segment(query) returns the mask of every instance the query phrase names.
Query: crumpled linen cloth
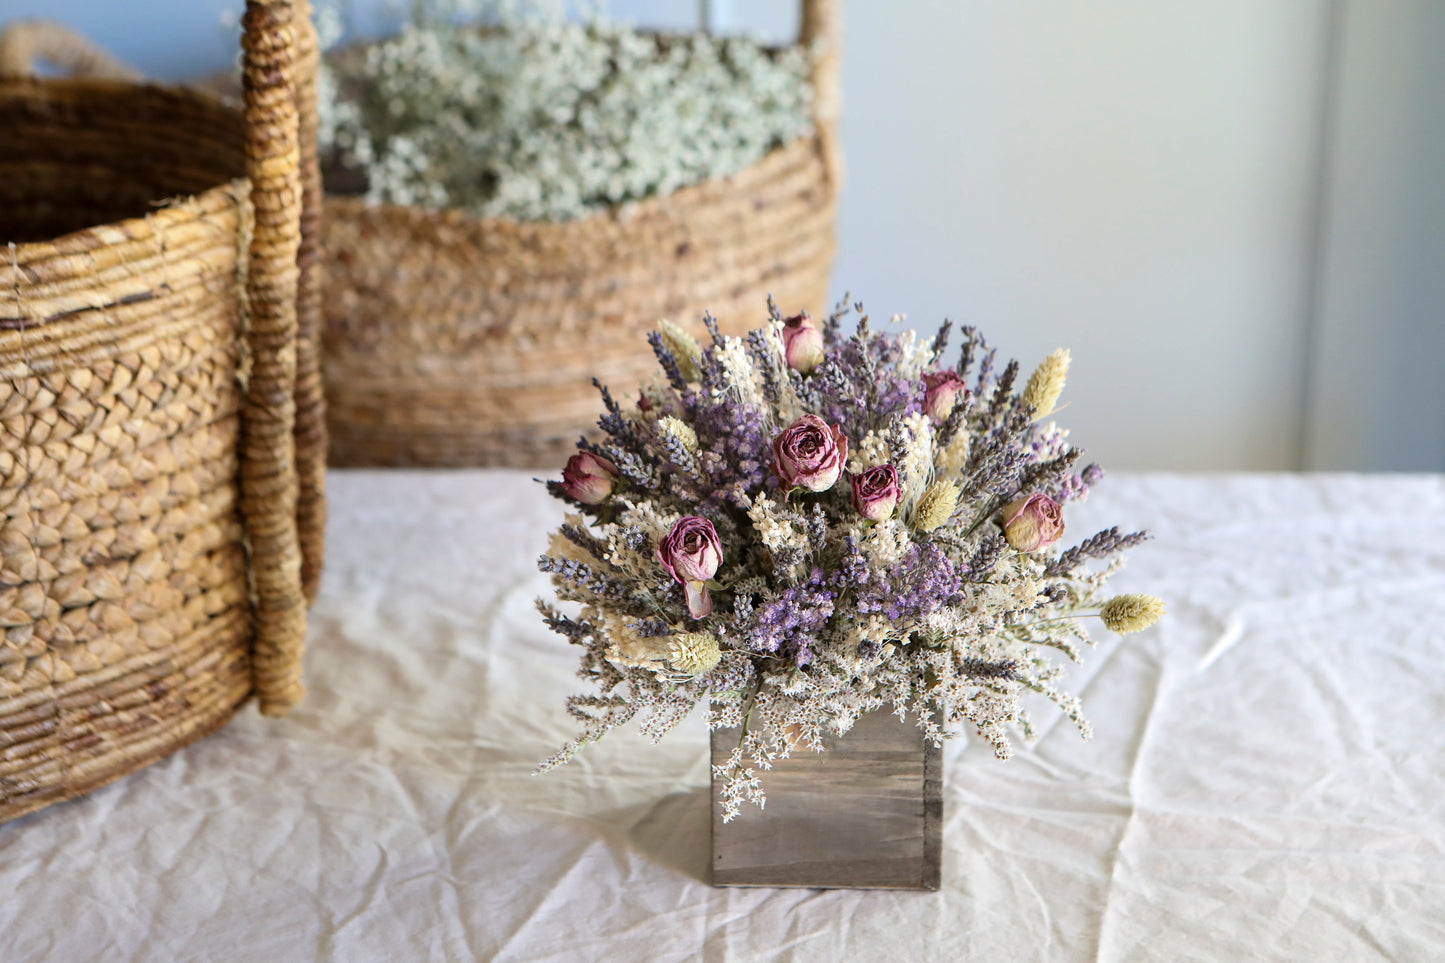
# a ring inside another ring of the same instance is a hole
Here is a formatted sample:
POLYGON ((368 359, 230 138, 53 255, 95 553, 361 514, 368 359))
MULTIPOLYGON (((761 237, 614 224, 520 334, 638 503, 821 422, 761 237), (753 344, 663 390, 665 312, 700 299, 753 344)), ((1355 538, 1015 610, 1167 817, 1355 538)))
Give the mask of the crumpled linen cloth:
POLYGON ((1107 478, 1086 503, 1069 506, 1067 545, 1113 523, 1155 531, 1113 587, 1165 596, 1171 613, 1157 628, 1122 640, 1098 629, 1099 646, 1065 676, 1095 728, 1087 743, 1061 718, 1006 763, 973 738, 949 743, 941 893, 710 889, 708 751, 704 721, 694 718, 655 746, 630 731, 615 732, 562 770, 536 777, 531 771, 572 733, 562 699, 580 690, 574 651, 542 627, 532 601, 549 586, 534 564, 563 510, 522 472, 333 472, 329 564, 305 659, 310 696, 290 718, 270 722, 249 707, 219 733, 116 785, 0 827, 0 961, 577 960, 1427 960, 1445 955, 1445 479, 1436 476, 1130 475, 1107 478))

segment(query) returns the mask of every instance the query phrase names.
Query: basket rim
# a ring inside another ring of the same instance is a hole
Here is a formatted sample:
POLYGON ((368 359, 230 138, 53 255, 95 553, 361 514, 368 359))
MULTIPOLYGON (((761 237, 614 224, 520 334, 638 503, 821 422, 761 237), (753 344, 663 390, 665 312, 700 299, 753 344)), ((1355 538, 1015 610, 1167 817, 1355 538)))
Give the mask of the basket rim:
MULTIPOLYGON (((132 103, 137 96, 154 97, 171 102, 184 101, 202 110, 214 113, 220 121, 234 121, 238 133, 237 156, 241 163, 235 174, 202 191, 173 195, 155 200, 147 213, 89 225, 42 240, 10 242, 0 236, 0 270, 24 265, 34 257, 47 259, 60 255, 88 252, 120 238, 97 241, 95 231, 117 231, 128 238, 138 230, 149 232, 156 217, 171 211, 183 211, 188 204, 219 200, 223 196, 239 197, 250 191, 244 167, 244 145, 239 136, 244 124, 243 114, 234 106, 194 89, 157 83, 86 78, 34 77, 14 78, 0 78, 0 100, 24 91, 47 92, 61 91, 85 93, 105 92, 132 103)), ((38 326, 58 319, 44 319, 26 327, 38 326)))

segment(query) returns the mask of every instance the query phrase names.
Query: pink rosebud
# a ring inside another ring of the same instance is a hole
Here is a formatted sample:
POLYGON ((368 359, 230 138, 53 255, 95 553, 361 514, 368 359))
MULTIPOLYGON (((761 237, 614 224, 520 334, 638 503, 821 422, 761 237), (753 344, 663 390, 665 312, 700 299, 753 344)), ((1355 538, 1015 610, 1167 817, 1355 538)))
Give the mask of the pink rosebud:
POLYGON ((785 320, 782 334, 787 365, 805 375, 811 373, 823 360, 825 356, 823 336, 808 314, 804 313, 785 320))
POLYGON ((715 574, 722 561, 721 544, 713 524, 700 516, 685 516, 679 520, 657 546, 656 557, 672 578, 684 586, 690 616, 694 619, 704 618, 713 611, 712 599, 704 583, 715 574))
POLYGON ((954 406, 960 392, 967 392, 966 387, 954 371, 942 371, 922 375, 926 387, 924 403, 924 412, 931 417, 940 420, 947 418, 954 406))
POLYGON ((901 495, 901 490, 896 470, 893 465, 888 464, 871 468, 851 478, 853 507, 865 518, 871 521, 881 521, 890 517, 894 511, 901 495))
POLYGON ((1065 527, 1062 515, 1062 507, 1047 495, 1034 494, 1014 500, 1003 509, 1003 522, 1005 537, 1009 544, 1020 552, 1031 553, 1051 546, 1062 537, 1065 527))
POLYGON ((829 426, 817 415, 807 414, 781 433, 773 441, 774 464, 773 471, 779 478, 784 489, 800 487, 816 492, 830 489, 841 475, 848 454, 848 441, 838 426, 829 426))
POLYGON ((580 452, 570 457, 563 471, 563 491, 581 503, 591 505, 599 504, 609 497, 619 476, 615 465, 605 458, 588 452, 580 452))

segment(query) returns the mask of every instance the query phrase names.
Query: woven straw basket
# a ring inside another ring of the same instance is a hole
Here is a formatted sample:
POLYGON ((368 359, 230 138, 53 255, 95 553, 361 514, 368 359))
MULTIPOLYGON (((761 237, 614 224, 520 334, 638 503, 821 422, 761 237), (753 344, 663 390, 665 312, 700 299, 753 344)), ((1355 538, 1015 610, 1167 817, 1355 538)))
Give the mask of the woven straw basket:
POLYGON ((0 237, 0 822, 104 785, 219 727, 254 691, 265 714, 282 714, 301 697, 300 659, 308 600, 319 574, 323 517, 324 426, 314 348, 320 285, 316 218, 301 213, 320 199, 314 144, 315 41, 306 0, 250 0, 245 20, 246 116, 199 95, 113 80, 15 80, 37 53, 92 73, 116 73, 104 58, 78 58, 46 33, 15 25, 0 46, 0 237))
POLYGON ((837 138, 840 26, 837 0, 803 0, 801 42, 815 47, 816 134, 777 150, 743 172, 622 209, 567 223, 525 223, 335 197, 327 198, 325 236, 328 264, 322 351, 333 465, 554 465, 571 452, 579 434, 593 427, 596 407, 595 374, 623 397, 655 368, 643 336, 663 316, 693 325, 709 309, 734 334, 756 326, 769 292, 788 310, 824 308, 834 251, 835 202, 840 178, 837 138))

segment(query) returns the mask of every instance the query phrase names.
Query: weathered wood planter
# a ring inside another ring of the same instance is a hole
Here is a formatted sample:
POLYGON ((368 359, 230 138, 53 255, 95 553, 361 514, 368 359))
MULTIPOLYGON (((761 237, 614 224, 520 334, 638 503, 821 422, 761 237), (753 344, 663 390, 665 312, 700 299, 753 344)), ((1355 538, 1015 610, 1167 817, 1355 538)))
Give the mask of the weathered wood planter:
MULTIPOLYGON (((731 823, 722 822, 721 786, 713 779, 712 884, 719 886, 904 889, 937 890, 940 882, 943 752, 926 740, 911 719, 904 724, 888 712, 875 712, 860 719, 845 737, 829 737, 826 752, 799 751, 761 775, 768 800, 763 811, 747 806, 731 823)), ((712 733, 712 760, 715 766, 724 763, 741 736, 736 728, 712 733)))

